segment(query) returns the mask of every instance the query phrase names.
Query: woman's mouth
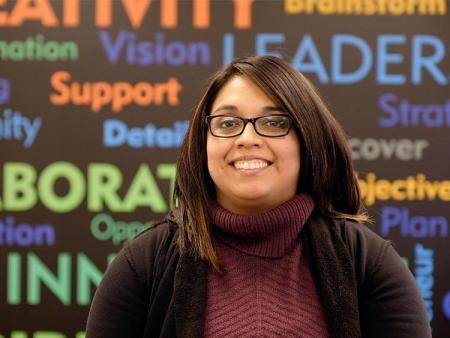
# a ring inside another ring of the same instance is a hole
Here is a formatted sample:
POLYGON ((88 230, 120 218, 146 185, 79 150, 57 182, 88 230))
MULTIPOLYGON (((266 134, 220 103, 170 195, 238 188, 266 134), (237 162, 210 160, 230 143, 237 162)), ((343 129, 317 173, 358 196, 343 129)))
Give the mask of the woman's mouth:
POLYGON ((256 159, 252 160, 243 160, 235 161, 233 164, 236 169, 247 170, 251 170, 267 168, 266 167, 271 164, 267 161, 259 159, 256 159))

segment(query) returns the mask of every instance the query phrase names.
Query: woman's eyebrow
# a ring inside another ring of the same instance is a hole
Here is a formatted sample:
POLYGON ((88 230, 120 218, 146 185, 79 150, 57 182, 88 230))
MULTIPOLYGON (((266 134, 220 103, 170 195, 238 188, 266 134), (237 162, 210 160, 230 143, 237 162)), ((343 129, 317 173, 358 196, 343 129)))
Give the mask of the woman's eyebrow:
MULTIPOLYGON (((236 113, 240 110, 234 105, 222 105, 224 106, 220 106, 215 110, 211 114, 211 115, 220 112, 224 111, 228 113, 236 113)), ((285 111, 282 107, 278 106, 266 106, 262 108, 262 112, 265 113, 271 113, 273 112, 284 113, 285 111)))
POLYGON ((278 106, 267 106, 263 108, 263 112, 276 112, 285 113, 285 111, 282 107, 278 106))
POLYGON ((210 114, 215 114, 219 112, 224 111, 233 113, 238 112, 238 108, 236 106, 232 105, 222 105, 224 106, 220 106, 210 114))

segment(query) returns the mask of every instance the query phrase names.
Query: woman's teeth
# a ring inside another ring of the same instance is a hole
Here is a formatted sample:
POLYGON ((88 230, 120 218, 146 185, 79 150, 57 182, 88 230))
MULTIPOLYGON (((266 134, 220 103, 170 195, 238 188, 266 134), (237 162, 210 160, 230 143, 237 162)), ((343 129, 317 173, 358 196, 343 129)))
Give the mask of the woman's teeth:
POLYGON ((238 169, 246 169, 244 170, 253 169, 260 169, 264 168, 268 166, 268 162, 263 160, 250 160, 248 161, 238 161, 234 162, 234 167, 238 169))

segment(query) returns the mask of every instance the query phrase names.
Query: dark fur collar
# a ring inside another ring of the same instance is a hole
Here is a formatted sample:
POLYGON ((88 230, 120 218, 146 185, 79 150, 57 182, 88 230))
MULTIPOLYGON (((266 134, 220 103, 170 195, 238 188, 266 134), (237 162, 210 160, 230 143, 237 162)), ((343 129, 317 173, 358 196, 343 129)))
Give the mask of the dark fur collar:
POLYGON ((330 333, 333 338, 361 338, 361 333, 358 306, 358 300, 356 280, 353 263, 345 244, 339 235, 334 225, 332 220, 326 221, 324 218, 313 215, 308 222, 304 235, 303 242, 311 260, 311 268, 315 277, 320 297, 325 311, 326 319, 330 333))
POLYGON ((204 320, 207 297, 207 279, 208 267, 205 261, 202 261, 188 254, 186 255, 181 255, 175 274, 174 295, 174 307, 177 337, 184 338, 190 337, 194 338, 203 337, 204 320))

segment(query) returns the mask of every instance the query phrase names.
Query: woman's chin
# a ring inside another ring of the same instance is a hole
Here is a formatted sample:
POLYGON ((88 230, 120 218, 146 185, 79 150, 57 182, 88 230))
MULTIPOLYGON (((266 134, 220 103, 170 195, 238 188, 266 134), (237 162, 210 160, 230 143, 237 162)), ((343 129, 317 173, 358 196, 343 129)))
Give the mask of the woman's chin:
POLYGON ((255 190, 253 191, 248 191, 235 193, 231 199, 227 196, 222 196, 218 195, 217 199, 219 204, 226 209, 241 214, 255 213, 267 211, 267 210, 272 208, 271 205, 277 201, 271 196, 270 192, 263 192, 255 190))

